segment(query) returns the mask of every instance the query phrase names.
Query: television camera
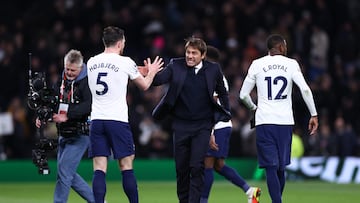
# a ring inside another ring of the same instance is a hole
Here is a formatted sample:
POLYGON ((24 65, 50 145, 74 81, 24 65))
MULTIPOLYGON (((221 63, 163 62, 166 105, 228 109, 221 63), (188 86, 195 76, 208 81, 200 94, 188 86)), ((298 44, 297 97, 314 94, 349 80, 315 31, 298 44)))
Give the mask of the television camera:
POLYGON ((39 174, 45 175, 51 173, 48 165, 47 152, 56 149, 57 143, 54 139, 50 139, 44 136, 44 127, 48 121, 51 121, 53 113, 56 111, 58 100, 56 95, 54 89, 47 87, 46 77, 45 73, 41 72, 36 72, 32 75, 31 68, 31 53, 29 53, 30 68, 29 69, 29 82, 28 105, 30 109, 34 110, 37 117, 42 123, 41 127, 38 129, 39 137, 39 142, 35 143, 36 148, 32 150, 32 159, 33 163, 37 166, 39 174))
POLYGON ((28 96, 28 107, 36 111, 36 114, 40 120, 45 121, 51 120, 53 114, 57 105, 57 98, 55 95, 54 89, 50 88, 47 87, 45 73, 39 72, 35 72, 33 76, 32 77, 31 72, 30 70, 29 77, 30 77, 29 82, 29 86, 30 90, 28 96))

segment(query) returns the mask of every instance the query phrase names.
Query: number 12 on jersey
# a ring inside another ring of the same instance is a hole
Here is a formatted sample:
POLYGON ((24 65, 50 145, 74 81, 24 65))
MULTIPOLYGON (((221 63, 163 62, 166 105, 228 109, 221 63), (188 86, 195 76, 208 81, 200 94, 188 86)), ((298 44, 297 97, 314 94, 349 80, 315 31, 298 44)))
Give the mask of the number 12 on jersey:
POLYGON ((284 96, 283 94, 288 82, 286 78, 282 76, 278 76, 274 78, 273 78, 269 76, 264 78, 267 83, 268 100, 273 100, 272 89, 274 84, 275 85, 281 85, 281 86, 278 92, 277 92, 275 97, 274 100, 286 99, 287 97, 286 93, 284 96))

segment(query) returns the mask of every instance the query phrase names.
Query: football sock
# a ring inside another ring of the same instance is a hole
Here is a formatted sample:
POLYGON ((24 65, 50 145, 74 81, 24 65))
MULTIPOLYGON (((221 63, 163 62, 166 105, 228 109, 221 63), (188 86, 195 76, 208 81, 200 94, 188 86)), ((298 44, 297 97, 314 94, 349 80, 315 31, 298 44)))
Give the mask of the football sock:
POLYGON ((285 177, 285 171, 283 170, 278 170, 277 172, 279 180, 281 192, 282 195, 285 186, 285 182, 286 178, 285 177))
POLYGON ((92 186, 95 200, 96 203, 103 203, 105 198, 106 189, 106 185, 105 178, 106 174, 103 171, 99 170, 95 170, 93 176, 92 186))
POLYGON ((267 167, 266 170, 266 177, 268 190, 273 203, 281 203, 281 187, 280 182, 277 171, 276 167, 267 167))
POLYGON ((126 170, 122 171, 122 183, 124 191, 126 194, 128 198, 130 203, 138 203, 138 191, 136 179, 134 174, 133 170, 126 170))
POLYGON ((250 188, 248 184, 246 182, 233 168, 229 167, 226 165, 224 165, 219 172, 219 174, 223 176, 228 180, 237 186, 241 188, 245 192, 250 188))
POLYGON ((201 196, 202 199, 205 199, 199 202, 201 203, 207 203, 207 200, 209 196, 210 192, 214 179, 213 168, 205 168, 204 173, 204 183, 203 190, 201 196))

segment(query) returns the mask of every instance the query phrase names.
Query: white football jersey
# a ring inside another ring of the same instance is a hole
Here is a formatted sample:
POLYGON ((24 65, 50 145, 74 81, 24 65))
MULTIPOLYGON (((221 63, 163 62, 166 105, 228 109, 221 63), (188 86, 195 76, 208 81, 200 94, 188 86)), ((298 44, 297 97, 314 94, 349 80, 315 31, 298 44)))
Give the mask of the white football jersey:
MULTIPOLYGON (((225 122, 224 121, 220 121, 215 124, 214 129, 217 130, 215 129, 220 129, 228 127, 232 127, 232 121, 230 120, 225 122)), ((229 91, 229 85, 227 79, 226 80, 225 76, 223 76, 223 79, 226 90, 229 91)), ((218 99, 217 100, 217 101, 220 105, 220 100, 218 99)), ((217 96, 217 94, 215 91, 214 96, 217 96)))
POLYGON ((293 81, 299 87, 304 99, 307 103, 311 115, 317 115, 311 91, 304 78, 299 65, 297 61, 293 59, 280 55, 276 55, 272 56, 268 55, 253 61, 249 68, 248 73, 244 81, 243 87, 247 86, 246 90, 241 89, 247 94, 250 93, 251 89, 256 85, 257 91, 257 106, 255 118, 256 125, 265 124, 293 125, 294 123, 292 103, 292 95, 293 81))
POLYGON ((91 120, 97 119, 122 121, 123 122, 128 122, 128 107, 126 98, 129 79, 132 80, 140 76, 136 63, 131 58, 112 53, 101 53, 89 59, 87 63, 88 82, 92 95, 92 103, 91 120))

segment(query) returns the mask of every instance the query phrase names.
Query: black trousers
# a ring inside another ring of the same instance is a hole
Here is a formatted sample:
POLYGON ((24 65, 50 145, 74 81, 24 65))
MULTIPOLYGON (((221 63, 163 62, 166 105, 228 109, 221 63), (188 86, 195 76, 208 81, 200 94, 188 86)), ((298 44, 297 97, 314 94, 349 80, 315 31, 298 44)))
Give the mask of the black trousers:
POLYGON ((180 129, 174 129, 174 153, 176 169, 177 183, 177 192, 178 198, 180 203, 199 203, 203 185, 204 183, 204 162, 205 156, 209 148, 209 142, 212 124, 210 123, 204 127, 198 126, 194 129, 191 129, 193 125, 188 126, 184 126, 180 129))

